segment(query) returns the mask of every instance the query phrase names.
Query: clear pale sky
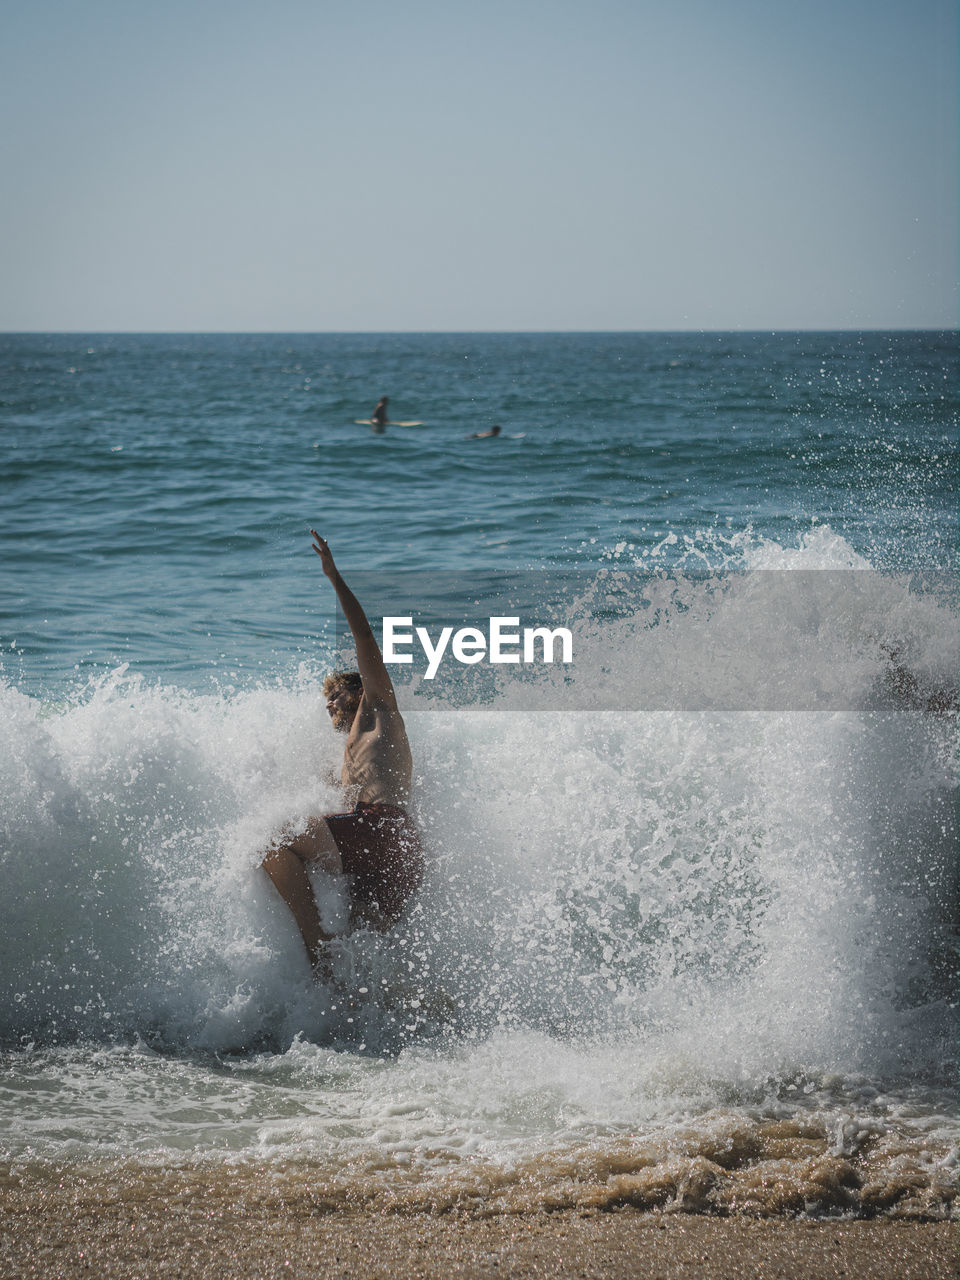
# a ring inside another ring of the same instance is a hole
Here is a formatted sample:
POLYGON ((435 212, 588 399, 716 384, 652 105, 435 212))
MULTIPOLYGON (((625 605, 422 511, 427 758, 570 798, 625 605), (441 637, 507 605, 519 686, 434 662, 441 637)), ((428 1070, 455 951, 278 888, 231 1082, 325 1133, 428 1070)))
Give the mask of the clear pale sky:
POLYGON ((239 0, 0 0, 0 329, 105 331, 488 330, 954 327, 957 323, 957 38, 954 0, 278 0, 270 4, 239 0))

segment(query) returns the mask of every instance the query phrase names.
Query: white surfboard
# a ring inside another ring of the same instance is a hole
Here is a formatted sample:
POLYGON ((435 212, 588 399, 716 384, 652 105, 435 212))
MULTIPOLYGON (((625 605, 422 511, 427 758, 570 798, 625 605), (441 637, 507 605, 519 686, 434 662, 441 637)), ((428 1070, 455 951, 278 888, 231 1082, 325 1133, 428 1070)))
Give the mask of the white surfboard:
POLYGON ((364 420, 354 420, 355 425, 376 426, 390 426, 409 427, 427 425, 422 421, 417 420, 401 421, 395 421, 391 420, 384 424, 378 423, 371 419, 364 420))

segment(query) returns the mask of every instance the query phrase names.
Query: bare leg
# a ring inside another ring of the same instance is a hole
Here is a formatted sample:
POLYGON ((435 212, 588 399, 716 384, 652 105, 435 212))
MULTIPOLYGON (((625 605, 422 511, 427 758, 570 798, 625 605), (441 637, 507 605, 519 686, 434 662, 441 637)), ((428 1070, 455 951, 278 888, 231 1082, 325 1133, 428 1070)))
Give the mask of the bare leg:
POLYGON ((291 911, 304 942, 311 964, 319 976, 326 976, 327 962, 326 943, 334 936, 324 930, 306 867, 306 863, 314 863, 321 869, 332 874, 343 874, 340 855, 327 823, 321 817, 310 820, 306 832, 276 846, 267 852, 261 865, 291 911))

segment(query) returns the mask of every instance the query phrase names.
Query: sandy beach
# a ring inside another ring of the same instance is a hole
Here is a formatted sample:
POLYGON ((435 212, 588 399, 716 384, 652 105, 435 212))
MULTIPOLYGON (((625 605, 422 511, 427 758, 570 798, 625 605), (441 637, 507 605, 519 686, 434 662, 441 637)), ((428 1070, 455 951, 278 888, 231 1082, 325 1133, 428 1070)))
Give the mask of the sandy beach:
POLYGON ((220 1175, 173 1173, 136 1182, 65 1177, 6 1183, 0 1205, 0 1276, 69 1279, 82 1276, 274 1279, 295 1276, 362 1277, 576 1277, 580 1280, 611 1280, 642 1275, 647 1280, 756 1280, 858 1276, 887 1280, 950 1280, 957 1275, 957 1226, 953 1223, 886 1219, 830 1220, 702 1216, 682 1213, 590 1210, 480 1216, 386 1213, 329 1208, 317 1194, 298 1188, 264 1190, 246 1178, 225 1180, 220 1175))

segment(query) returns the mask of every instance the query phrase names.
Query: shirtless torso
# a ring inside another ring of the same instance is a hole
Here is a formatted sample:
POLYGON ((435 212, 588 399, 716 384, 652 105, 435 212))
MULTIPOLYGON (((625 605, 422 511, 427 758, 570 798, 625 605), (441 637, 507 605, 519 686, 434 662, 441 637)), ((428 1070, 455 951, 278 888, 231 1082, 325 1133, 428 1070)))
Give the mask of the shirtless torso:
POLYGON ((409 801, 412 772, 412 757, 403 721, 396 706, 369 699, 364 691, 350 729, 345 747, 340 779, 346 801, 352 803, 387 804, 405 808, 409 801))
POLYGON ((326 707, 335 728, 347 734, 340 779, 347 811, 310 819, 305 831, 286 836, 264 854, 262 866, 293 914, 315 971, 324 979, 330 977, 326 945, 332 936, 324 929, 307 872, 307 863, 348 880, 352 923, 385 930, 396 922, 423 879, 423 860, 418 831, 406 811, 411 787, 412 755, 390 677, 364 611, 337 570, 326 542, 311 530, 324 571, 334 587, 355 642, 359 673, 335 673, 325 681, 326 707))

